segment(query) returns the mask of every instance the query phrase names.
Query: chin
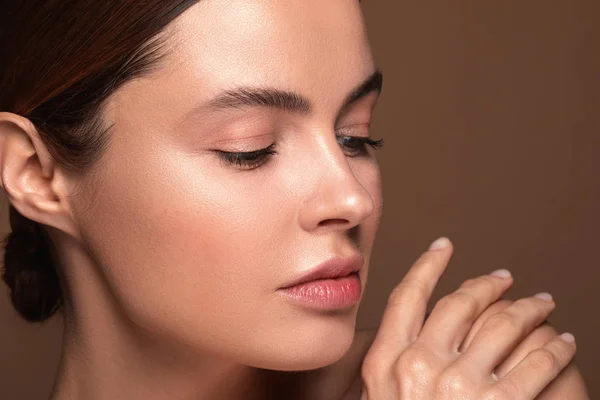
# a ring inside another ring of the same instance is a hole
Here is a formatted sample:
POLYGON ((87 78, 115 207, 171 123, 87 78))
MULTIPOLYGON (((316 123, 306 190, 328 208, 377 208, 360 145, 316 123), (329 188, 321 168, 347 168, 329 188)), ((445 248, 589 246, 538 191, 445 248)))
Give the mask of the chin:
POLYGON ((355 332, 355 319, 345 318, 341 320, 333 318, 333 320, 316 322, 305 324, 299 324, 295 327, 288 326, 285 332, 278 334, 276 339, 259 347, 268 350, 269 354, 258 362, 252 363, 254 367, 283 371, 301 371, 317 369, 333 364, 342 358, 348 351, 353 343, 355 332))

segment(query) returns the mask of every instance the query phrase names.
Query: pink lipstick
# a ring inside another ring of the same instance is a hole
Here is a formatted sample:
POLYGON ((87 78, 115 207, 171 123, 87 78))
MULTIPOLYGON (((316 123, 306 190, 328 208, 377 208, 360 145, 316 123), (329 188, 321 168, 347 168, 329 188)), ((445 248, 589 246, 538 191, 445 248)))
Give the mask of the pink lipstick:
POLYGON ((333 310, 350 307, 360 300, 362 290, 359 271, 364 262, 364 258, 361 254, 348 258, 333 258, 321 264, 277 291, 302 306, 322 310, 333 310))

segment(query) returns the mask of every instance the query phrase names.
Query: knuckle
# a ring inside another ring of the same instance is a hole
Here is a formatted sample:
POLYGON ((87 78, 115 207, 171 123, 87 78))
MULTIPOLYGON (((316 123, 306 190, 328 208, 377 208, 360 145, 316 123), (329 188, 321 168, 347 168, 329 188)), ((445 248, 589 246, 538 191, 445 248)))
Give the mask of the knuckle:
POLYGON ((500 299, 483 310, 481 314, 479 315, 475 324, 479 324, 480 326, 488 319, 493 315, 504 310, 514 303, 512 300, 500 299))
POLYGON ((381 384, 389 378, 391 362, 384 358, 368 353, 364 358, 360 370, 360 374, 363 381, 367 386, 376 386, 381 384))
POLYGON ((478 278, 470 278, 466 280, 460 285, 460 288, 470 288, 474 286, 479 282, 478 278))
POLYGON ((393 288, 389 295, 387 301, 387 306, 399 304, 401 295, 402 295, 402 289, 399 284, 397 286, 393 288))
POLYGON ((453 370, 449 370, 440 376, 439 383, 440 392, 450 395, 464 394, 471 390, 471 384, 465 375, 453 370))
POLYGON ((558 372, 559 363, 555 355, 551 351, 546 348, 540 348, 532 352, 532 358, 531 362, 532 364, 532 368, 538 373, 546 373, 550 372, 553 373, 558 372))
POLYGON ((361 366, 361 377, 365 383, 377 382, 383 374, 383 370, 382 363, 378 362, 372 358, 365 358, 361 366))
POLYGON ((454 297, 453 299, 452 295, 454 294, 448 294, 439 299, 435 304, 434 309, 440 309, 447 310, 453 308, 454 297))
POLYGON ((402 302, 406 301, 417 300, 424 298, 427 294, 427 283, 416 279, 409 280, 405 280, 401 282, 393 288, 388 298, 388 305, 398 305, 402 302))
MULTIPOLYGON (((554 368, 557 373, 566 366, 573 357, 575 352, 573 348, 560 339, 556 339, 556 342, 561 342, 551 347, 554 349, 551 351, 553 355, 554 363, 554 368)), ((553 344, 555 342, 550 342, 553 344)))
POLYGON ((524 330, 524 326, 522 322, 517 318, 507 311, 505 310, 493 315, 487 320, 485 322, 482 328, 481 327, 482 331, 491 333, 499 331, 503 332, 507 334, 522 334, 524 330))
POLYGON ((488 392, 484 398, 487 400, 498 400, 519 399, 523 397, 520 386, 513 380, 503 380, 498 382, 490 388, 488 392))
POLYGON ((393 306, 400 305, 404 301, 410 301, 412 297, 418 297, 413 294, 408 292, 410 291, 406 291, 404 287, 400 284, 393 288, 393 289, 388 297, 387 304, 389 306, 393 306))
POLYGON ((481 394, 480 400, 507 400, 504 394, 500 394, 500 391, 494 387, 491 389, 489 389, 485 392, 481 394))
POLYGON ((471 288, 475 286, 483 287, 486 289, 491 290, 498 286, 498 281, 494 279, 487 275, 484 275, 473 278, 470 278, 462 283, 461 288, 467 289, 471 288))
POLYGON ((396 377, 403 379, 409 378, 412 379, 422 379, 432 375, 433 369, 431 364, 423 353, 417 349, 410 349, 401 354, 394 365, 393 370, 396 377))
POLYGON ((379 360, 375 357, 370 353, 371 352, 367 353, 363 359, 361 366, 362 371, 363 370, 372 371, 378 369, 380 364, 379 360))
POLYGON ((445 296, 437 303, 440 308, 446 309, 455 308, 459 308, 466 311, 469 316, 475 316, 479 307, 478 301, 473 295, 460 291, 456 291, 445 296))

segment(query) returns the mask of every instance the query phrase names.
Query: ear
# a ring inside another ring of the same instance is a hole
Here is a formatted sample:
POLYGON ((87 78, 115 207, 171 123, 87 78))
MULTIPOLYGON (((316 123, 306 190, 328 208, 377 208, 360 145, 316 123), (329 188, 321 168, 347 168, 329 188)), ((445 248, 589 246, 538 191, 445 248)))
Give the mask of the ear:
POLYGON ((33 221, 53 227, 77 237, 77 232, 67 200, 69 186, 66 178, 57 165, 41 139, 37 130, 31 121, 17 114, 6 112, 0 112, 0 184, 5 191, 12 206, 23 216, 33 221))

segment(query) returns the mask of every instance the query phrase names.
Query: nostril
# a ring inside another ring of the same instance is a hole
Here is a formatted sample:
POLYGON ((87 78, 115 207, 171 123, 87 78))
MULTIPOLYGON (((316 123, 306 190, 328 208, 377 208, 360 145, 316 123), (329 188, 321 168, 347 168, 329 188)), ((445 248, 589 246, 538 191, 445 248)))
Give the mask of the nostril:
POLYGON ((324 220, 319 223, 319 226, 327 226, 333 224, 347 224, 349 220, 343 219, 331 218, 333 219, 328 219, 324 220))

